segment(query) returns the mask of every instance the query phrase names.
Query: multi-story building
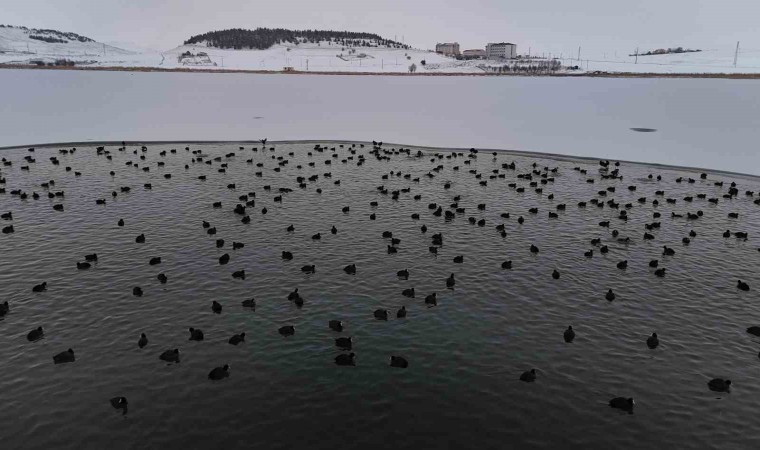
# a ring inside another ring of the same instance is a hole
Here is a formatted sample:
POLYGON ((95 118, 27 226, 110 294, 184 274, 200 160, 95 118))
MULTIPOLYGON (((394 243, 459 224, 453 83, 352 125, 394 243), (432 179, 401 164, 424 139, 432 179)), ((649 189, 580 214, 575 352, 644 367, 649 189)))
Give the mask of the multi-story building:
POLYGON ((446 56, 458 56, 460 53, 459 44, 455 42, 453 43, 438 43, 436 46, 436 53, 442 54, 446 56))
POLYGON ((486 45, 485 53, 487 59, 512 59, 517 56, 516 51, 516 45, 511 43, 490 43, 486 45))
POLYGON ((485 50, 481 49, 470 49, 462 51, 462 56, 466 59, 472 59, 485 58, 486 54, 485 50))

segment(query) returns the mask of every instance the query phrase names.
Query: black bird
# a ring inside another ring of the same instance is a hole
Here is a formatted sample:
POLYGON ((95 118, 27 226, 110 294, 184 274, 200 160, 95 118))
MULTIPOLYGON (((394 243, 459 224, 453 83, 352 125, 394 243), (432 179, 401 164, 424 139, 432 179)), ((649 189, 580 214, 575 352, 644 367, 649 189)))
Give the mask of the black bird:
POLYGON ((415 292, 414 288, 407 288, 402 291, 402 295, 406 297, 413 298, 414 298, 415 294, 415 292))
POLYGON ((425 303, 433 306, 437 305, 437 294, 435 293, 433 293, 425 297, 425 303))
POLYGON ((68 350, 64 351, 53 356, 54 364, 58 364, 74 362, 75 358, 74 352, 70 347, 68 350))
POLYGON ((720 378, 716 378, 709 381, 708 386, 711 391, 722 392, 730 392, 731 381, 726 379, 726 380, 720 378))
POLYGON ((604 246, 600 247, 600 253, 605 254, 609 252, 608 246, 606 245, 602 245, 604 246))
POLYGON ((298 292, 298 288, 296 288, 293 292, 289 293, 288 298, 288 300, 293 301, 299 298, 300 298, 300 294, 298 292))
POLYGON ((659 277, 664 277, 666 273, 666 269, 664 268, 660 268, 656 270, 655 269, 654 274, 659 277))
POLYGON ((243 248, 245 245, 244 243, 234 242, 232 244, 232 249, 235 250, 243 248))
POLYGON ((397 318, 405 318, 407 314, 407 312, 405 306, 402 306, 397 312, 397 318))
POLYGON ((464 257, 461 255, 453 257, 453 262, 456 263, 463 263, 463 261, 464 257))
POLYGON ((216 301, 214 299, 211 306, 212 312, 218 314, 222 312, 222 305, 216 301))
POLYGON ((338 332, 342 332, 343 330, 343 325, 342 321, 338 320, 330 320, 328 324, 329 328, 334 331, 338 332))
POLYGON ((190 336, 189 340, 196 341, 200 341, 204 340, 204 334, 202 330, 194 328, 190 327, 192 328, 189 328, 190 336))
POLYGON ((404 269, 397 272, 397 276, 406 279, 408 279, 409 275, 409 271, 406 269, 404 269))
POLYGON ((139 297, 140 297, 143 295, 143 291, 141 287, 137 286, 133 288, 133 295, 139 297))
POLYGON ((355 366, 355 353, 352 352, 348 354, 341 354, 335 357, 335 363, 340 366, 355 366))
POLYGON ((282 259, 288 260, 292 260, 293 258, 293 254, 290 252, 286 251, 282 251, 282 259))
POLYGON ((313 241, 314 240, 318 240, 321 239, 321 234, 319 233, 317 233, 312 236, 313 241))
POLYGON ((179 355, 180 353, 178 349, 175 349, 171 350, 167 350, 162 353, 159 357, 159 359, 163 361, 168 362, 178 363, 179 361, 179 355))
POLYGON ((97 254, 84 255, 85 261, 92 262, 97 262, 98 260, 98 258, 97 254))
POLYGON ((344 272, 346 272, 348 274, 356 274, 356 268, 355 264, 351 264, 344 267, 344 272))
POLYGON ((649 337, 648 337, 646 342, 648 347, 651 349, 655 349, 659 344, 657 333, 655 332, 649 337))
POLYGON ((117 222, 117 226, 122 227, 126 224, 125 223, 123 219, 121 219, 117 222))
POLYGON ((160 272, 157 276, 158 281, 163 284, 166 284, 168 280, 168 278, 165 274, 161 273, 160 272))
POLYGON ((510 260, 506 261, 505 261, 501 264, 501 268, 504 269, 511 269, 512 267, 512 261, 510 260))
POLYGON ((338 231, 336 227, 333 225, 331 229, 331 234, 336 235, 338 231))
POLYGON ((161 257, 154 257, 150 259, 149 264, 150 265, 156 265, 161 263, 161 257))
POLYGON ((671 256, 675 255, 675 250, 666 246, 663 246, 664 250, 663 251, 663 255, 666 255, 671 256))
POLYGON ((126 397, 115 397, 110 399, 110 404, 111 404, 113 408, 122 410, 126 411, 128 404, 126 397))
POLYGON ((254 298, 250 298, 252 299, 247 299, 242 302, 242 306, 244 307, 251 308, 255 308, 256 304, 256 302, 254 298))
POLYGON ((534 254, 540 253, 539 252, 539 248, 536 246, 532 244, 531 244, 530 248, 530 252, 534 254))
POLYGON ((85 270, 91 268, 91 264, 87 262, 82 262, 84 263, 77 262, 76 265, 78 270, 85 270))
POLYGON ((287 227, 286 231, 289 232, 293 232, 295 229, 293 225, 291 223, 291 225, 287 227))
POLYGON ((609 401, 609 406, 613 408, 624 410, 630 412, 632 412, 635 403, 633 398, 616 397, 609 401))
POLYGON ((651 260, 649 263, 649 267, 653 268, 657 268, 659 264, 659 261, 657 260, 651 260))
POLYGON ((738 280, 737 284, 737 288, 740 290, 745 291, 749 291, 750 289, 749 285, 745 282, 743 282, 740 280, 738 280))
POLYGON ((144 234, 140 234, 140 235, 136 237, 135 242, 138 243, 145 243, 145 236, 144 234))
POLYGON ((592 258, 593 256, 593 250, 588 250, 588 251, 584 253, 584 256, 588 258, 592 258))
POLYGON ((747 333, 760 337, 760 326, 752 326, 746 329, 747 333))
POLYGON ((233 345, 237 345, 245 341, 245 334, 244 332, 242 333, 233 335, 228 341, 228 343, 233 345))
POLYGON ((529 382, 534 382, 536 379, 536 373, 535 369, 531 369, 531 370, 523 372, 519 377, 520 381, 529 382))
POLYGON ((305 273, 314 273, 315 271, 315 265, 305 265, 301 267, 301 271, 305 273))
POLYGON ((560 278, 560 272, 558 270, 554 269, 552 273, 552 278, 555 279, 555 280, 560 278))
POLYGON ((47 290, 47 284, 48 283, 44 282, 43 283, 33 286, 32 291, 35 292, 42 292, 47 290))
POLYGON ((382 320, 386 320, 386 322, 388 318, 388 314, 387 310, 383 309, 376 309, 373 314, 375 318, 375 319, 382 320))
POLYGON ((404 368, 408 368, 408 361, 404 358, 400 356, 391 356, 390 359, 389 364, 391 367, 404 368))
POLYGON ((140 348, 144 348, 148 343, 148 339, 145 333, 141 333, 141 335, 138 341, 138 347, 140 348))
POLYGON ((291 325, 287 325, 289 326, 284 326, 279 328, 278 330, 279 334, 283 335, 284 336, 290 336, 294 335, 295 331, 295 327, 291 325))
POLYGON ((347 350, 351 350, 352 348, 352 338, 350 337, 340 337, 335 339, 335 342, 336 346, 342 349, 347 350))
POLYGON ((232 273, 232 278, 239 279, 245 279, 245 270, 240 270, 232 273))
POLYGON ((31 342, 37 341, 43 337, 44 337, 44 332, 42 327, 38 327, 38 328, 31 330, 27 335, 27 340, 31 342))
POLYGON ((563 335, 564 339, 566 343, 570 343, 574 340, 575 336, 575 333, 572 327, 573 326, 568 326, 563 335))
POLYGON ((615 299, 615 295, 612 290, 613 289, 609 289, 605 296, 606 300, 611 301, 612 301, 615 299))
POLYGON ((449 288, 453 288, 455 284, 454 274, 452 273, 446 280, 446 286, 449 288))
POLYGON ((209 372, 208 378, 215 381, 223 379, 229 377, 229 365, 225 364, 225 365, 220 367, 216 367, 209 372))
POLYGON ((627 260, 624 260, 617 263, 617 268, 622 270, 627 268, 628 262, 627 260))
POLYGON ((225 265, 229 262, 230 258, 229 254, 226 253, 219 257, 219 261, 218 259, 220 265, 225 265))

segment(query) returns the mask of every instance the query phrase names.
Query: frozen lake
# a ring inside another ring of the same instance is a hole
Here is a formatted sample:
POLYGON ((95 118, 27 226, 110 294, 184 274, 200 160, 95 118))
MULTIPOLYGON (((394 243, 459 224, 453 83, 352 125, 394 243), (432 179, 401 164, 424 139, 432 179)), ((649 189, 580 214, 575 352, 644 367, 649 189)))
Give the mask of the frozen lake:
POLYGON ((760 84, 753 80, 428 77, 327 76, 17 70, 0 70, 0 146, 29 145, 49 142, 127 140, 246 140, 267 137, 271 140, 319 139, 380 140, 410 145, 512 149, 696 167, 760 175, 760 154, 755 147, 759 140, 760 84), (649 134, 630 131, 635 127, 657 129, 649 134))

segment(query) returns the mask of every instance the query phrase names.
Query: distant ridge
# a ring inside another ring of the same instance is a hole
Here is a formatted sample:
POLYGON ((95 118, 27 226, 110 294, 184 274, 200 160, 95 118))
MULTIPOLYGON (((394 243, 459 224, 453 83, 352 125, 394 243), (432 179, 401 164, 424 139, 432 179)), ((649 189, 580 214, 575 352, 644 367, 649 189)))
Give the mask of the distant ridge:
POLYGON ((395 41, 383 38, 377 34, 360 32, 324 30, 291 30, 279 28, 257 28, 253 30, 236 28, 209 32, 193 36, 184 42, 185 45, 204 43, 208 46, 223 49, 257 49, 262 50, 267 49, 278 43, 288 43, 297 44, 307 42, 315 43, 328 41, 334 42, 338 45, 367 47, 378 46, 390 48, 409 49, 409 46, 395 41))
POLYGON ((0 28, 9 28, 22 30, 26 31, 30 39, 33 39, 50 43, 67 43, 71 41, 84 42, 96 42, 92 39, 72 32, 63 32, 51 29, 41 29, 29 28, 22 26, 4 25, 0 24, 0 28))

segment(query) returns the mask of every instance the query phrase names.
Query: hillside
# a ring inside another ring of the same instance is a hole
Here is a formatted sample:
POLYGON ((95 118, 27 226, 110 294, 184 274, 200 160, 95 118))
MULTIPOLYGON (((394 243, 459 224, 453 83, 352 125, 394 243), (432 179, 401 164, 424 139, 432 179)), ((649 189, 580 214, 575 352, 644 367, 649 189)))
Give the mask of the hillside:
POLYGON ((358 47, 381 47, 401 49, 409 49, 409 46, 395 41, 383 38, 376 34, 359 32, 324 30, 291 30, 279 28, 274 29, 264 28, 258 28, 254 30, 242 29, 229 29, 209 32, 194 36, 184 42, 185 45, 200 44, 222 49, 252 49, 265 50, 271 48, 274 44, 288 43, 296 45, 303 43, 317 43, 324 42, 341 46, 358 47))
POLYGON ((0 25, 0 63, 31 64, 53 64, 60 63, 64 60, 71 62, 86 62, 90 63, 99 61, 103 58, 112 59, 132 54, 132 52, 98 42, 90 38, 71 32, 65 32, 47 29, 37 29, 18 26, 0 25))
POLYGON ((375 34, 339 31, 268 29, 245 30, 239 29, 216 31, 194 36, 178 47, 163 51, 147 49, 136 43, 109 45, 75 33, 11 26, 0 26, 0 64, 17 65, 72 65, 88 67, 116 67, 133 68, 274 71, 292 70, 310 72, 365 73, 408 73, 411 65, 421 74, 469 73, 476 74, 502 72, 507 64, 507 72, 513 72, 515 67, 520 67, 524 73, 534 73, 531 68, 563 66, 558 72, 567 72, 569 67, 578 66, 570 73, 601 72, 701 74, 705 73, 760 73, 760 50, 740 49, 736 68, 733 63, 735 48, 706 49, 699 52, 667 53, 648 56, 610 58, 589 55, 589 59, 521 59, 509 61, 485 60, 459 60, 389 40, 375 34))

